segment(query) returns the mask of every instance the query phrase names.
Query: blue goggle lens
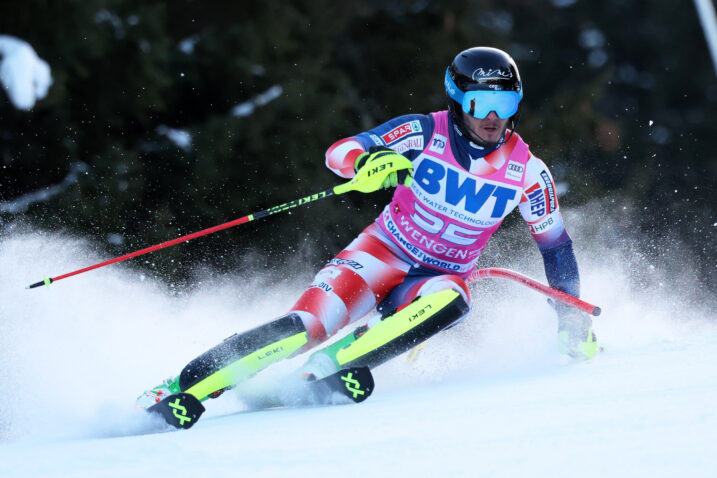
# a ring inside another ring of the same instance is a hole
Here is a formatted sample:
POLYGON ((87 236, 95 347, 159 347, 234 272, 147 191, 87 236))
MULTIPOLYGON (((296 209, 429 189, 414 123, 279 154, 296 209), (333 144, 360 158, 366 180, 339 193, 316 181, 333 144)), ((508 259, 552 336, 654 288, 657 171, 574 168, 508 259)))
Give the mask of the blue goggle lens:
POLYGON ((456 86, 447 69, 445 80, 445 85, 449 95, 453 99, 461 105, 464 112, 471 115, 476 118, 481 119, 485 118, 491 111, 495 111, 498 116, 502 119, 506 119, 512 116, 518 111, 518 107, 522 97, 522 87, 520 92, 495 90, 476 90, 465 92, 462 91, 456 86))
POLYGON ((506 119, 511 117, 517 112, 520 99, 519 94, 513 91, 503 91, 479 90, 464 93, 462 104, 462 110, 476 118, 482 119, 486 117, 491 111, 495 111, 498 116, 502 119, 506 119))

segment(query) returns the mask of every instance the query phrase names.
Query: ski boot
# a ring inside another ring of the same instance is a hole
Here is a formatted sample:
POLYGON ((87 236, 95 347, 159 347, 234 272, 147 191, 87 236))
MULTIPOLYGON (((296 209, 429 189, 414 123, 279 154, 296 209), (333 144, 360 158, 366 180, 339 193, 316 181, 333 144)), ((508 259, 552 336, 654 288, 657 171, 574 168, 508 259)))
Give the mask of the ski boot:
POLYGON ((576 359, 587 360, 591 359, 601 350, 592 327, 592 320, 590 316, 581 312, 576 311, 561 315, 558 321, 558 343, 559 351, 576 359))
POLYGON ((306 362, 301 368, 299 372, 302 379, 308 381, 313 381, 322 379, 340 370, 341 366, 336 357, 338 351, 348 346, 352 343, 367 331, 368 327, 365 325, 359 327, 345 337, 326 347, 311 354, 306 362))
POLYGON ((168 379, 156 387, 143 393, 137 400, 136 407, 146 409, 163 400, 168 396, 182 392, 191 395, 200 401, 216 397, 270 365, 299 351, 308 341, 308 334, 300 318, 293 313, 240 334, 234 334, 216 346, 189 362, 177 377, 168 379))
POLYGON ((135 408, 139 410, 145 410, 169 396, 180 392, 178 377, 171 378, 171 377, 161 382, 163 383, 149 390, 143 392, 136 400, 135 408))

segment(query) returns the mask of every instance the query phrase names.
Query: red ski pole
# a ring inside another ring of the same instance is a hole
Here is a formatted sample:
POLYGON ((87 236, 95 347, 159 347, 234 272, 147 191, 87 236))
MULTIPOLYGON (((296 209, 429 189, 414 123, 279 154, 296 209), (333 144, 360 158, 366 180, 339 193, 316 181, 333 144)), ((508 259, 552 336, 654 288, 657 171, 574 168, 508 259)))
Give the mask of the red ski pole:
POLYGON ((151 252, 168 247, 235 226, 304 205, 333 195, 339 195, 351 191, 357 191, 367 193, 379 190, 387 177, 392 173, 412 168, 412 164, 408 159, 402 160, 380 158, 371 163, 371 169, 365 168, 358 171, 355 177, 349 181, 324 191, 301 198, 212 227, 133 252, 90 266, 52 278, 47 278, 27 286, 26 289, 36 288, 42 285, 49 285, 56 281, 151 252))
POLYGON ((525 285, 543 294, 594 316, 598 316, 601 312, 600 308, 578 298, 544 284, 527 276, 507 269, 497 268, 486 268, 482 269, 477 269, 472 272, 467 281, 468 282, 486 278, 505 278, 525 285))
POLYGON ((25 288, 29 289, 44 285, 49 285, 53 282, 128 259, 171 246, 235 226, 311 202, 328 197, 334 194, 334 190, 327 190, 319 193, 292 201, 252 214, 212 227, 136 251, 96 264, 52 278, 47 278, 43 280, 32 284, 25 288))

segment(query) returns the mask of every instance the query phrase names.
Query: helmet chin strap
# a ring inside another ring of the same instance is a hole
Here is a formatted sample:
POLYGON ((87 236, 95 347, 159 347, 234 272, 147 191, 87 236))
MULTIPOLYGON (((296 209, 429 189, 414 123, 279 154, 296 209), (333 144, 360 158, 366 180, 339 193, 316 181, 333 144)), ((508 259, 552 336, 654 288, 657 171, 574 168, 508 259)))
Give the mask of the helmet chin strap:
POLYGON ((508 141, 507 140, 503 141, 503 137, 508 126, 507 123, 502 132, 499 140, 494 142, 488 141, 484 139, 477 133, 467 124, 464 123, 466 131, 467 130, 469 139, 475 144, 482 148, 489 149, 494 149, 508 141))

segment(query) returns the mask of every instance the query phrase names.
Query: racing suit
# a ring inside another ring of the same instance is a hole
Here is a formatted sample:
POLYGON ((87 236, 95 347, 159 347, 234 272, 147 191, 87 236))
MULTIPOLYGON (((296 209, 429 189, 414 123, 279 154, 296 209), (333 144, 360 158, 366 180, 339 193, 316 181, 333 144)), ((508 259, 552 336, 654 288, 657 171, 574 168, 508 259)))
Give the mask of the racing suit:
POLYGON ((413 164, 413 180, 410 186, 398 185, 391 201, 373 223, 342 251, 319 271, 314 280, 290 311, 301 318, 308 332, 310 347, 322 341, 344 326, 361 318, 375 308, 385 316, 418 297, 452 287, 470 305, 470 294, 465 281, 491 236, 510 212, 518 208, 541 252, 548 281, 551 286, 573 295, 579 296, 579 276, 571 241, 559 210, 555 185, 547 166, 529 151, 528 146, 517 133, 506 131, 504 143, 493 149, 485 149, 468 140, 453 122, 447 110, 425 115, 406 115, 395 118, 366 132, 337 141, 326 152, 326 166, 344 179, 353 177, 355 158, 373 146, 385 146, 407 157, 413 164))

